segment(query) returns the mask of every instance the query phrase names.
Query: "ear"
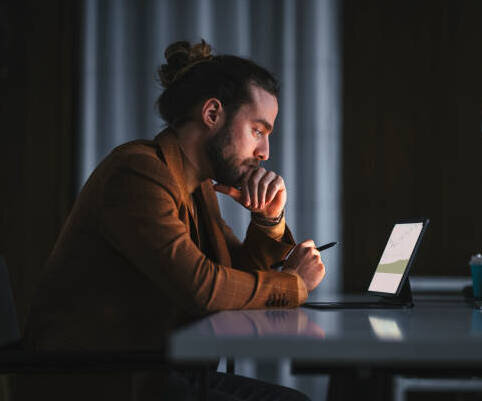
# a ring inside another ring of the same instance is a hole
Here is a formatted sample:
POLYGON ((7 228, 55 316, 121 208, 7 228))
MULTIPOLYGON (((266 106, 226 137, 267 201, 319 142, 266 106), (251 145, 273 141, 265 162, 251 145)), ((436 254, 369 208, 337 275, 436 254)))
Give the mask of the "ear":
POLYGON ((216 98, 211 98, 206 100, 203 106, 202 111, 202 119, 204 124, 209 128, 214 128, 218 127, 221 123, 222 118, 224 113, 222 105, 220 101, 216 98))

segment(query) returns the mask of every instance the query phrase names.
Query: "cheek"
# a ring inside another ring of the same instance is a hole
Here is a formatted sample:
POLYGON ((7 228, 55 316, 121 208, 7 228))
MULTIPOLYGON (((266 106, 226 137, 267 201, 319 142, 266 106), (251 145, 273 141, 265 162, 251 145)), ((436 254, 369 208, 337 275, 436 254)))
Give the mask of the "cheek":
POLYGON ((256 139, 252 133, 252 132, 251 128, 246 128, 240 136, 237 145, 237 149, 240 155, 246 156, 248 157, 252 157, 252 155, 256 146, 256 139))
POLYGON ((252 128, 251 124, 246 123, 238 121, 233 124, 231 128, 232 132, 231 140, 229 146, 229 151, 230 155, 241 161, 245 161, 247 159, 252 159, 256 146, 256 139, 252 132, 252 128))

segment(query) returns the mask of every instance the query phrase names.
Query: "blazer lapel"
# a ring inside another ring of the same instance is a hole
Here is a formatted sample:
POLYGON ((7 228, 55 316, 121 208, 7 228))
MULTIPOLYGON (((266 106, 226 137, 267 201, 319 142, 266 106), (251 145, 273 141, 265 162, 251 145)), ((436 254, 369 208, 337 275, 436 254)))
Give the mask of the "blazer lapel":
MULTIPOLYGON (((219 221, 220 217, 220 213, 216 195, 210 180, 206 180, 201 185, 201 197, 199 206, 200 212, 198 220, 202 218, 204 223, 207 235, 213 252, 217 262, 226 266, 231 266, 231 259, 227 244, 219 221)), ((158 145, 158 150, 159 156, 165 160, 169 168, 181 191, 182 201, 188 210, 191 227, 194 219, 194 213, 190 199, 190 195, 187 190, 183 174, 183 160, 182 155, 174 133, 169 129, 166 130, 157 135, 155 139, 158 145)), ((199 247, 199 234, 196 226, 194 234, 191 229, 191 235, 195 234, 199 247)))
POLYGON ((201 184, 201 192, 200 207, 203 220, 210 240, 211 247, 217 258, 217 262, 225 266, 231 266, 231 259, 227 244, 219 221, 221 217, 219 209, 218 202, 214 189, 213 189, 211 180, 207 180, 201 184))

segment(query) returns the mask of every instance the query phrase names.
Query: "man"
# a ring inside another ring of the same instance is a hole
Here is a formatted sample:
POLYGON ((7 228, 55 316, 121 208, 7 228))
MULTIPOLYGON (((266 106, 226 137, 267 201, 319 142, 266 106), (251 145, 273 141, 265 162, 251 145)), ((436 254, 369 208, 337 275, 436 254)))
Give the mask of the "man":
MULTIPOLYGON (((138 350, 163 348, 165 339, 171 330, 195 318, 211 312, 228 309, 295 307, 300 305, 324 277, 325 269, 313 242, 309 240, 296 245, 285 223, 284 210, 287 195, 283 178, 259 165, 269 157, 269 139, 278 111, 278 84, 270 73, 250 61, 232 56, 212 56, 208 45, 204 41, 192 47, 186 42, 177 42, 168 47, 165 53, 167 61, 159 70, 159 77, 166 89, 158 100, 159 112, 169 126, 152 141, 139 140, 119 146, 97 167, 82 190, 52 252, 32 305, 26 333, 27 342, 36 349, 138 350), (228 195, 252 212, 252 220, 243 243, 235 237, 220 215, 215 190, 228 195), (272 264, 284 258, 292 250, 281 272, 270 269, 272 264)), ((174 399, 195 397, 196 376, 194 372, 167 364, 161 375, 133 376, 123 381, 123 390, 119 390, 118 379, 113 373, 110 384, 119 391, 115 398, 130 399, 127 392, 137 399, 154 399, 158 391, 185 392, 174 399)), ((271 394, 272 399, 304 399, 300 393, 254 381, 213 373, 210 380, 210 396, 216 399, 258 399, 259 392, 271 394), (249 387, 248 398, 233 398, 233 387, 249 387)), ((61 393, 63 379, 57 381, 58 398, 61 393)), ((81 388, 90 388, 85 377, 81 388)))

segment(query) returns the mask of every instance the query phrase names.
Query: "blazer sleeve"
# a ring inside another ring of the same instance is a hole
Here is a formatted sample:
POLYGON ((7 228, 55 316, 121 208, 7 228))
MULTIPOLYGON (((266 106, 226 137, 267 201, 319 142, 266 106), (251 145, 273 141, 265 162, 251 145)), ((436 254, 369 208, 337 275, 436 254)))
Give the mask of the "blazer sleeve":
POLYGON ((142 274, 157 285, 162 292, 180 306, 199 313, 231 309, 241 309, 275 307, 295 307, 304 302, 308 297, 300 276, 274 271, 244 271, 214 263, 192 241, 186 226, 179 218, 180 196, 179 190, 165 165, 155 158, 143 155, 128 155, 119 160, 118 166, 105 180, 99 214, 99 228, 102 236, 142 274))
POLYGON ((232 231, 230 227, 222 219, 222 227, 232 259, 232 265, 237 268, 243 270, 253 270, 257 269, 270 271, 273 264, 283 260, 296 244, 283 216, 283 218, 280 223, 275 227, 266 227, 258 224, 252 220, 248 227, 245 239, 242 243, 232 231))

